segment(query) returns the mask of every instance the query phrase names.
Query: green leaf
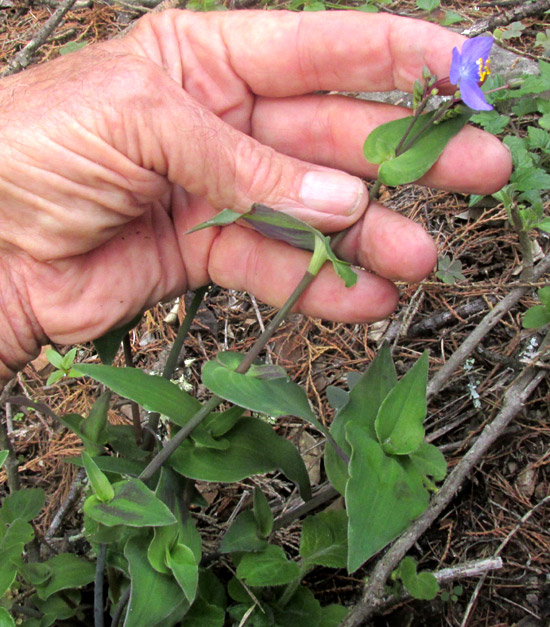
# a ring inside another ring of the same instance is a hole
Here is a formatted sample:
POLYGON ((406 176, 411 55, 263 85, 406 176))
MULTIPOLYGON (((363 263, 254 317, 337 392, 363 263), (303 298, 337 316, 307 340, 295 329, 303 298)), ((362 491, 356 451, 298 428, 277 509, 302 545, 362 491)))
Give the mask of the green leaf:
POLYGON ((84 512, 93 519, 107 526, 124 525, 135 527, 142 527, 149 526, 153 527, 173 524, 177 520, 166 506, 144 483, 137 479, 130 478, 113 484, 114 497, 109 503, 102 503, 96 496, 90 496, 84 504, 84 512))
MULTIPOLYGON (((0 523, 10 524, 17 519, 29 521, 37 517, 43 508, 45 503, 45 491, 41 488, 28 488, 16 491, 3 498, 0 510, 0 523)), ((2 534, 0 530, 0 538, 2 534)))
POLYGON ((16 623, 12 617, 9 613, 8 610, 3 607, 0 607, 0 627, 16 627, 16 623))
POLYGON ((5 462, 9 455, 9 451, 7 450, 0 450, 0 469, 2 468, 5 462))
POLYGON ((125 544, 124 555, 128 561, 131 585, 129 602, 124 623, 124 627, 134 627, 153 626, 159 624, 183 603, 188 607, 180 588, 173 577, 158 573, 148 562, 146 550, 140 538, 132 538, 125 544))
POLYGON ((224 451, 194 446, 192 441, 186 439, 170 458, 170 465, 178 472, 195 480, 229 482, 239 481, 255 474, 261 474, 279 469, 292 481, 298 485, 302 497, 306 500, 311 497, 311 490, 307 473, 303 460, 294 446, 287 440, 277 435, 269 425, 255 418, 245 417, 240 419, 232 429, 224 435, 230 441, 230 447, 224 451))
POLYGON ((417 7, 422 10, 431 11, 439 7, 440 5, 440 0, 416 0, 417 7))
POLYGON ((126 334, 139 324, 142 314, 140 313, 134 317, 131 321, 120 327, 111 330, 93 341, 94 346, 101 360, 104 365, 112 365, 115 357, 126 334))
POLYGON ((445 478, 447 471, 447 464, 445 458, 439 449, 435 446, 424 441, 417 450, 410 454, 410 460, 411 462, 421 475, 429 475, 436 481, 441 481, 445 478))
POLYGON ((83 436, 95 444, 104 445, 108 440, 107 428, 108 422, 108 413, 112 392, 108 390, 100 395, 93 405, 87 418, 82 421, 79 426, 83 436))
POLYGON ((261 489, 256 487, 254 490, 253 499, 253 512, 258 526, 258 530, 261 537, 267 538, 272 533, 274 518, 267 499, 261 489))
MULTIPOLYGON (((373 163, 381 164, 378 173, 379 180, 384 184, 394 186, 414 182, 423 176, 432 166, 436 161, 449 141, 465 126, 471 114, 464 113, 450 119, 428 127, 417 140, 412 147, 396 157, 396 150, 411 121, 410 117, 392 121, 378 127, 370 133, 364 145, 364 154, 367 160, 373 163)), ((427 113, 419 117, 410 135, 412 137, 429 123, 435 113, 427 113)))
POLYGON ((76 346, 75 347, 71 349, 63 356, 62 363, 62 369, 66 371, 70 369, 74 362, 76 356, 77 350, 76 346))
POLYGON ((297 563, 288 560, 282 548, 274 545, 269 545, 262 553, 247 553, 242 556, 237 569, 237 576, 242 579, 250 586, 274 586, 287 584, 297 579, 300 575, 300 569, 297 563))
POLYGON ((45 355, 49 362, 55 367, 59 369, 63 369, 63 356, 59 353, 53 349, 45 349, 45 355))
POLYGON ((550 217, 546 217, 541 220, 536 224, 536 228, 537 228, 547 233, 550 233, 550 217))
POLYGON ((550 188, 550 175, 541 168, 535 168, 531 166, 530 168, 523 168, 513 172, 510 179, 518 191, 529 191, 538 190, 543 191, 550 188))
POLYGON ((149 411, 158 412, 167 416, 179 426, 184 426, 191 417, 200 409, 201 405, 197 400, 164 378, 156 375, 149 375, 137 368, 119 368, 95 364, 78 364, 78 370, 83 374, 89 376, 102 383, 121 396, 133 400, 149 411))
POLYGON ((61 370, 56 370, 50 374, 46 382, 47 387, 48 386, 52 385, 66 376, 67 376, 65 372, 61 370))
POLYGON ((332 604, 322 608, 322 613, 321 620, 318 627, 339 627, 349 613, 348 608, 337 604, 332 604))
MULTIPOLYGON (((46 600, 41 600, 37 595, 33 595, 30 600, 37 609, 43 613, 43 617, 38 624, 41 627, 46 627, 57 624, 61 621, 66 620, 72 617, 77 613, 81 600, 81 593, 77 590, 67 590, 60 594, 54 594, 46 600)), ((25 620, 25 626, 29 623, 25 620)))
POLYGON ((538 75, 525 74, 523 83, 521 87, 513 92, 515 97, 519 96, 543 93, 548 90, 548 86, 550 83, 550 63, 540 60, 539 61, 539 66, 540 74, 538 75))
POLYGON ((247 552, 256 552, 265 550, 268 544, 264 537, 261 536, 258 528, 258 524, 253 512, 249 509, 240 513, 223 537, 220 546, 221 553, 230 553, 242 551, 247 552))
POLYGON ((184 622, 181 624, 185 627, 223 627, 225 623, 225 610, 222 608, 208 602, 201 598, 198 598, 193 604, 189 611, 185 615, 184 622))
POLYGON ((403 583, 404 586, 413 598, 421 600, 433 600, 437 595, 439 591, 439 585, 434 575, 428 572, 417 573, 417 563, 411 556, 406 556, 399 566, 396 573, 403 583))
POLYGON ((191 549, 183 544, 177 543, 173 549, 166 551, 166 562, 183 592, 188 602, 193 603, 196 595, 199 575, 197 562, 191 549))
POLYGON ((254 376, 254 371, 244 374, 236 373, 235 368, 244 360, 244 355, 231 352, 222 352, 217 355, 215 360, 205 363, 202 372, 202 382, 212 392, 237 405, 253 411, 263 413, 272 417, 291 415, 304 419, 317 427, 323 434, 327 431, 312 412, 306 393, 300 386, 289 380, 286 376, 273 379, 258 378, 254 376))
POLYGON ((463 21, 463 17, 458 12, 451 10, 446 10, 443 19, 441 22, 441 26, 449 26, 456 23, 463 21))
MULTIPOLYGON (((375 421, 381 403, 397 382, 397 378, 389 347, 385 344, 380 350, 366 372, 355 382, 350 379, 351 390, 347 404, 337 413, 331 425, 330 432, 338 444, 347 455, 351 455, 351 448, 346 439, 346 425, 351 422, 363 427, 372 438, 376 440, 375 421)), ((340 493, 344 495, 348 472, 347 464, 336 454, 332 447, 326 446, 324 459, 326 473, 331 483, 340 493)))
POLYGON ((471 117, 471 122, 478 124, 485 130, 490 133, 497 135, 502 132, 507 126, 510 120, 509 116, 499 114, 494 108, 492 111, 486 111, 476 114, 471 117))
MULTIPOLYGON (((0 570, 0 598, 2 598, 11 587, 17 577, 18 569, 17 563, 7 560, 5 552, 0 550, 0 558, 2 561, 2 567, 0 570)), ((21 546, 20 554, 24 548, 21 546)))
POLYGON ((176 544, 178 535, 178 526, 176 522, 172 525, 158 527, 154 528, 154 536, 149 545, 147 553, 149 562, 154 569, 159 573, 168 574, 170 570, 166 563, 165 557, 167 549, 168 551, 176 544))
POLYGON ((418 449, 424 438, 423 422, 426 416, 427 408, 426 393, 429 358, 426 350, 421 357, 392 389, 382 403, 376 417, 375 426, 378 440, 385 452, 389 454, 400 455, 407 455, 418 449))
POLYGON ((111 501, 115 495, 113 487, 103 472, 99 468, 87 452, 83 451, 81 455, 84 466, 93 491, 99 501, 103 502, 103 503, 111 501))
POLYGON ((550 309, 550 284, 549 286, 545 286, 537 290, 537 294, 542 304, 546 306, 546 307, 550 309))
POLYGON ((282 627, 312 625, 318 626, 322 618, 322 609, 319 602, 310 590, 304 586, 299 586, 287 605, 275 604, 273 608, 276 627, 282 627))
POLYGON ((225 209, 220 212, 213 218, 198 225, 187 231, 188 234, 211 227, 216 226, 224 226, 232 224, 242 217, 243 213, 235 212, 229 209, 225 209))
POLYGON ((93 581, 95 576, 95 565, 71 553, 61 553, 43 563, 50 569, 51 575, 45 583, 36 586, 36 591, 40 599, 45 600, 57 592, 68 589, 84 587, 93 581))
POLYGON ((535 305, 527 310, 523 316, 522 323, 523 328, 528 329, 534 329, 542 327, 550 322, 550 312, 546 306, 542 305, 535 305))
POLYGON ((436 276, 445 283, 450 284, 454 284, 458 281, 466 279, 462 273, 462 264, 460 260, 452 260, 448 255, 442 255, 438 261, 438 271, 436 272, 436 276))
POLYGON ((353 449, 349 470, 350 476, 346 486, 346 506, 348 514, 348 570, 353 573, 368 559, 403 532, 411 521, 418 517, 427 507, 429 502, 428 492, 424 488, 421 476, 411 468, 406 471, 398 457, 386 455, 380 445, 370 437, 366 430, 354 423, 349 423, 346 428, 347 438, 353 449))
POLYGON ((325 511, 305 519, 303 524, 300 548, 300 555, 306 565, 319 565, 334 568, 342 568, 346 567, 348 550, 347 541, 347 516, 344 510, 338 511, 325 511))
POLYGON ((59 48, 59 55, 65 55, 83 49, 89 43, 85 40, 81 41, 71 41, 59 48))

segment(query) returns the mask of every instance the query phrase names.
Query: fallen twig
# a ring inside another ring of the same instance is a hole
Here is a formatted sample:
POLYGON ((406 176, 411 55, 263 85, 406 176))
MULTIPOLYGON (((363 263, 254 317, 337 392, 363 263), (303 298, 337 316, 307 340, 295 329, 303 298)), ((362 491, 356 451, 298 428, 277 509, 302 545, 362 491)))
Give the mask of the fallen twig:
POLYGON ((488 18, 484 18, 477 21, 471 26, 461 33, 469 37, 475 36, 487 31, 492 31, 494 28, 508 25, 515 21, 519 21, 527 17, 534 17, 542 15, 550 9, 550 0, 540 0, 530 4, 521 2, 515 7, 500 14, 494 15, 488 18))
MULTIPOLYGON (((436 394, 447 384, 456 368, 468 357, 479 343, 509 310, 526 294, 532 289, 528 284, 514 289, 487 314, 450 357, 444 365, 438 370, 429 383, 427 390, 427 397, 429 398, 436 394)), ((550 270, 550 256, 546 256, 533 270, 533 280, 538 279, 550 270)))
POLYGON ((0 78, 16 73, 28 66, 31 62, 33 55, 47 40, 66 14, 75 4, 77 0, 65 0, 59 5, 57 9, 39 30, 25 47, 17 53, 4 72, 0 73, 0 78))

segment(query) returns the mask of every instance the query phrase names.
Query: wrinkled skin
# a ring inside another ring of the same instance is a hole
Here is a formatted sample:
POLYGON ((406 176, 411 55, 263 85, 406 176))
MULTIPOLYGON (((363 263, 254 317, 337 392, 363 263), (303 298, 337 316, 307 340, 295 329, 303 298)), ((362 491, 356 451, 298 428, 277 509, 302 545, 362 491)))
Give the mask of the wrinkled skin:
MULTIPOLYGON (((410 90, 425 64, 440 77, 448 75, 452 48, 462 44, 462 36, 416 20, 355 12, 297 13, 250 11, 202 14, 170 11, 143 18, 126 37, 94 46, 0 81, 0 379, 5 379, 32 358, 47 339, 64 344, 92 339, 159 301, 212 281, 229 288, 249 291, 270 304, 282 305, 308 265, 308 255, 243 227, 212 228, 186 236, 186 231, 226 207, 242 211, 257 201, 291 213, 330 233, 354 225, 340 245, 340 254, 361 268, 356 286, 347 290, 327 266, 300 300, 296 309, 307 314, 350 322, 365 322, 387 316, 398 302, 393 280, 417 281, 430 272, 436 260, 436 247, 421 227, 369 200, 359 177, 375 177, 376 167, 364 161, 361 143, 374 126, 408 113, 400 108, 314 92, 335 91, 410 90)), ((491 193, 505 184, 511 169, 510 154, 494 137, 467 127, 451 143, 421 183, 462 192, 491 193)))

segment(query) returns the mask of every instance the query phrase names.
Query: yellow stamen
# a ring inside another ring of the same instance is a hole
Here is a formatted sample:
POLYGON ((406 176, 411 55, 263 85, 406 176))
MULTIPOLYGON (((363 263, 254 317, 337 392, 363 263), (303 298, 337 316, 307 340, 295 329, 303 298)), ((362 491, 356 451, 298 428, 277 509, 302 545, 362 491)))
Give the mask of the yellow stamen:
POLYGON ((490 61, 488 58, 484 66, 483 61, 484 60, 480 57, 477 62, 478 66, 479 80, 483 83, 490 74, 490 70, 489 65, 490 65, 490 61))

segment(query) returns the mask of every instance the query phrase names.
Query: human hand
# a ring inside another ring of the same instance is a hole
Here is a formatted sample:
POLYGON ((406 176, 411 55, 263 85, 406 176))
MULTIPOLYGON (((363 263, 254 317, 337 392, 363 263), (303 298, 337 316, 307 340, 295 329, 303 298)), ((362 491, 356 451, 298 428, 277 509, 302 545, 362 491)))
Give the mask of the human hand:
MULTIPOLYGON (((340 254, 362 267, 356 286, 347 290, 327 267, 298 302, 300 312, 357 323, 384 317, 394 309, 398 296, 391 279, 418 280, 431 271, 436 259, 435 245, 419 226, 373 202, 367 210, 367 193, 359 177, 374 177, 377 169, 363 160, 362 143, 371 128, 408 112, 396 107, 335 96, 315 95, 316 91, 410 90, 425 64, 439 77, 448 74, 452 47, 461 45, 463 38, 433 25, 414 20, 355 12, 327 13, 244 12, 199 14, 172 10, 142 19, 126 37, 97 45, 0 81, 0 240, 0 378, 6 378, 30 359, 47 338, 63 344, 91 339, 134 317, 138 311, 211 280, 228 288, 248 290, 267 302, 281 306, 306 269, 309 255, 239 226, 184 233, 225 207, 243 211, 256 201, 292 213, 328 233, 354 225, 340 246, 340 254)), ((510 175, 511 156, 494 137, 468 127, 452 141, 422 183, 447 189, 487 194, 500 188, 510 175)))

